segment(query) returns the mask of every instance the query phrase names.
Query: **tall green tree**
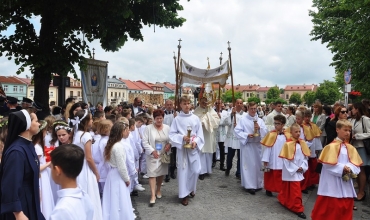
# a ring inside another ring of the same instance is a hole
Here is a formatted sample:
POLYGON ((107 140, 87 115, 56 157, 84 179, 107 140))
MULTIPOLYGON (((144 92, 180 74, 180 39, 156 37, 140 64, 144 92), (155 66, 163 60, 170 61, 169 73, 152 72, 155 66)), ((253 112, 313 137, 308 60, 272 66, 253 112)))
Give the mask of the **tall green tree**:
POLYGON ((368 59, 370 51, 370 36, 368 33, 370 22, 370 1, 364 1, 350 0, 346 1, 334 0, 329 1, 325 0, 313 0, 313 7, 316 8, 308 13, 312 17, 313 29, 311 32, 312 40, 320 40, 333 54, 333 61, 330 65, 335 67, 336 76, 335 79, 339 87, 343 86, 343 73, 350 68, 352 69, 352 83, 355 90, 361 91, 364 96, 370 97, 370 81, 366 80, 370 71, 370 59, 368 59))
POLYGON ((258 104, 261 102, 260 98, 256 97, 252 97, 248 98, 247 102, 249 103, 250 102, 254 102, 258 104))
POLYGON ((267 92, 267 99, 276 99, 280 97, 280 91, 278 87, 271 87, 267 92))
POLYGON ((315 94, 315 99, 317 99, 321 101, 321 103, 330 105, 333 104, 340 99, 341 95, 340 90, 335 82, 326 80, 324 80, 324 82, 320 84, 315 94))
POLYGON ((316 97, 316 95, 314 91, 308 91, 303 95, 303 99, 307 105, 307 106, 311 106, 315 101, 316 97))
POLYGON ((302 103, 301 95, 299 93, 293 92, 289 99, 289 103, 300 104, 302 103))
MULTIPOLYGON (((232 90, 229 90, 227 91, 223 94, 222 94, 221 98, 223 102, 232 102, 232 90)), ((242 99, 242 94, 243 93, 234 91, 234 96, 235 100, 238 99, 242 99)))
POLYGON ((35 90, 34 99, 42 103, 48 109, 49 92, 48 91, 52 73, 58 73, 62 75, 72 72, 76 75, 73 65, 77 63, 83 68, 87 64, 84 55, 91 55, 87 41, 99 40, 102 48, 106 51, 118 51, 131 37, 134 41, 143 40, 141 30, 144 25, 150 25, 154 24, 160 27, 173 28, 180 26, 186 21, 176 13, 183 9, 178 0, 155 1, 149 0, 134 1, 130 0, 93 1, 83 0, 79 1, 65 0, 61 1, 41 0, 37 1, 32 0, 28 1, 3 1, 0 7, 0 56, 6 56, 9 60, 13 59, 16 64, 20 66, 17 72, 18 74, 28 67, 33 74, 35 90), (35 17, 39 17, 41 26, 38 35, 30 19, 35 17), (4 35, 4 32, 15 28, 14 33, 4 35))

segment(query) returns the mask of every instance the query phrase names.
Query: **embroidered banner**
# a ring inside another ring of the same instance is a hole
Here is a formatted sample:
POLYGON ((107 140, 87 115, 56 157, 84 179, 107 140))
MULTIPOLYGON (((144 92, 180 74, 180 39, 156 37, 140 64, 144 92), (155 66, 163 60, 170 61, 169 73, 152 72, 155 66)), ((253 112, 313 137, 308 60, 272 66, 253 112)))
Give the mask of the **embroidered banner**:
POLYGON ((103 61, 91 59, 87 59, 87 70, 81 70, 81 78, 83 95, 83 99, 85 103, 91 102, 94 106, 98 103, 102 103, 105 107, 107 104, 107 85, 108 65, 108 61, 103 61))
POLYGON ((201 85, 204 83, 218 83, 222 86, 221 87, 225 86, 225 85, 230 73, 229 68, 229 64, 228 60, 225 62, 220 66, 216 68, 210 69, 201 69, 193 66, 186 62, 185 60, 181 59, 180 80, 180 86, 184 83, 194 84, 201 85))

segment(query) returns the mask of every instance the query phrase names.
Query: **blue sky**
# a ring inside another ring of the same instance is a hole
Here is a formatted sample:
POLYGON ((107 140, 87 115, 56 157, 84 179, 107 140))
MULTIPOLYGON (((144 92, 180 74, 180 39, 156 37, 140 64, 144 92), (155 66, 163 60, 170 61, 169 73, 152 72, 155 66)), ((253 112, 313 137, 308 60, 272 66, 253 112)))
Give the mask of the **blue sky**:
MULTIPOLYGON (((256 1, 252 0, 193 0, 189 2, 185 0, 180 0, 185 9, 178 14, 188 20, 182 27, 175 29, 156 28, 155 34, 153 28, 146 27, 142 30, 144 41, 135 42, 131 40, 118 52, 106 52, 101 49, 98 40, 88 44, 95 49, 96 59, 109 61, 108 72, 110 76, 115 76, 133 80, 143 80, 151 82, 166 81, 174 82, 175 78, 174 72, 173 51, 177 52, 178 39, 182 38, 182 46, 181 50, 182 58, 193 65, 202 68, 207 68, 207 57, 209 57, 211 67, 216 67, 219 63, 220 52, 223 52, 223 61, 227 60, 227 41, 231 41, 234 84, 259 84, 263 86, 284 86, 288 84, 306 84, 319 83, 326 79, 331 81, 335 75, 334 68, 330 66, 332 55, 321 42, 311 41, 309 34, 312 28, 311 19, 308 15, 308 10, 311 9, 312 1, 302 0, 281 0, 277 1, 265 0, 256 1)), ((0 57, 1 75, 15 75, 17 68, 13 61, 9 61, 4 57, 0 57)), ((39 19, 34 17, 33 22, 38 32, 39 26, 39 19)), ((27 71, 20 76, 32 75, 27 71)))

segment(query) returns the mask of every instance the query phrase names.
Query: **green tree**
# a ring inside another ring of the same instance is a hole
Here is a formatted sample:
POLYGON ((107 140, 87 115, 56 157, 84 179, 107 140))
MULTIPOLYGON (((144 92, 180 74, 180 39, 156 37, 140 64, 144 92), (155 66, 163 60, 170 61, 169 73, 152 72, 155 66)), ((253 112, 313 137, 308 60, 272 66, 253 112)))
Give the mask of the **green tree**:
POLYGON ((175 100, 175 96, 172 96, 168 97, 168 99, 173 100, 175 100))
POLYGON ((313 0, 313 6, 316 10, 311 10, 308 14, 312 17, 313 27, 311 32, 312 40, 321 41, 332 52, 333 56, 331 65, 335 67, 336 76, 335 79, 338 87, 342 87, 344 82, 343 77, 344 72, 351 67, 352 71, 352 82, 354 89, 362 92, 363 96, 370 97, 370 81, 366 80, 370 71, 370 59, 367 58, 370 51, 370 36, 368 33, 370 22, 367 18, 370 16, 370 9, 368 1, 356 1, 352 0, 346 1, 339 1, 313 0))
POLYGON ((276 99, 280 97, 280 91, 278 87, 271 87, 267 92, 267 99, 276 99))
POLYGON ((289 103, 291 103, 298 104, 298 105, 302 103, 301 95, 299 93, 293 92, 289 99, 289 103))
POLYGON ((341 95, 340 90, 335 82, 326 80, 324 80, 324 82, 320 84, 315 94, 315 99, 316 99, 320 100, 323 104, 327 104, 329 105, 333 104, 340 99, 341 95))
POLYGON ((254 102, 258 104, 261 102, 260 98, 256 97, 252 97, 248 98, 247 102, 249 103, 250 102, 254 102))
POLYGON ((283 99, 279 97, 280 98, 274 99, 266 99, 265 102, 267 104, 273 103, 279 101, 283 104, 287 104, 286 100, 283 99))
POLYGON ((314 91, 308 91, 303 95, 303 99, 307 105, 307 106, 311 106, 315 101, 316 97, 316 95, 314 91))
MULTIPOLYGON (((232 91, 231 89, 227 91, 223 94, 222 94, 221 98, 223 102, 232 102, 232 91)), ((242 93, 240 92, 235 92, 234 90, 234 96, 235 100, 238 99, 242 99, 242 93)))
POLYGON ((278 89, 280 90, 280 94, 284 94, 285 90, 282 88, 278 89))
POLYGON ((86 41, 99 40, 102 48, 107 51, 118 51, 131 37, 134 41, 143 40, 141 30, 145 24, 149 26, 154 23, 160 27, 172 28, 179 27, 185 22, 184 18, 179 17, 177 12, 184 9, 177 0, 155 1, 150 0, 132 1, 126 0, 94 1, 82 0, 77 2, 68 0, 62 1, 5 1, 0 7, 0 56, 6 56, 9 60, 13 59, 19 67, 17 74, 23 72, 26 67, 30 68, 34 80, 35 92, 34 99, 42 103, 48 109, 49 92, 48 92, 52 72, 64 75, 71 71, 76 75, 73 65, 78 63, 82 69, 87 65, 83 54, 92 55, 86 41), (39 17, 41 26, 39 34, 37 34, 31 19, 39 17), (5 35, 4 31, 15 29, 13 34, 5 35))

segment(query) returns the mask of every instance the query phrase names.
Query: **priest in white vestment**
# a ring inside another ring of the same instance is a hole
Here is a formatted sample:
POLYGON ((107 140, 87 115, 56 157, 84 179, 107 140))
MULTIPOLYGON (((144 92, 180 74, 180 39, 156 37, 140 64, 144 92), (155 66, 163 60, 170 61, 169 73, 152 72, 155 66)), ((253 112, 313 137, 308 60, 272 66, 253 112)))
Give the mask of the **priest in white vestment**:
POLYGON ((274 103, 274 105, 275 107, 273 111, 269 113, 266 117, 265 125, 266 125, 268 131, 271 131, 275 129, 274 122, 274 117, 277 115, 281 115, 285 116, 282 112, 282 108, 283 106, 281 102, 279 101, 278 101, 274 103))
POLYGON ((177 175, 179 187, 179 198, 183 198, 181 202, 184 206, 188 205, 188 197, 194 197, 196 192, 196 186, 198 177, 201 169, 201 165, 199 153, 202 149, 204 144, 204 140, 202 127, 199 118, 190 112, 190 100, 186 97, 180 97, 180 105, 182 110, 173 121, 169 133, 169 137, 173 147, 174 145, 177 149, 177 175), (188 140, 192 146, 192 149, 184 148, 183 146, 188 140), (188 129, 191 129, 191 133, 190 138, 187 137, 188 129))
POLYGON ((248 113, 243 116, 237 125, 234 130, 236 134, 239 139, 240 143, 241 182, 242 186, 247 189, 248 192, 253 195, 255 194, 256 190, 262 189, 263 174, 261 171, 262 165, 261 158, 262 148, 260 142, 263 137, 267 134, 267 129, 262 119, 260 119, 256 113, 257 109, 257 104, 251 101, 249 104, 248 113), (254 135, 258 132, 258 136, 254 135))
POLYGON ((216 143, 217 145, 216 138, 217 130, 220 122, 220 118, 214 109, 208 106, 208 102, 206 97, 202 97, 200 100, 200 106, 195 109, 194 115, 198 116, 201 122, 203 131, 204 139, 204 145, 200 153, 201 165, 201 170, 199 178, 203 181, 205 174, 209 174, 212 173, 212 169, 213 155, 216 151, 216 143))

